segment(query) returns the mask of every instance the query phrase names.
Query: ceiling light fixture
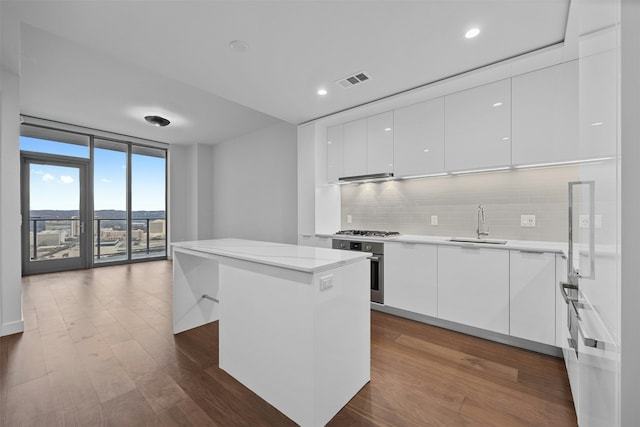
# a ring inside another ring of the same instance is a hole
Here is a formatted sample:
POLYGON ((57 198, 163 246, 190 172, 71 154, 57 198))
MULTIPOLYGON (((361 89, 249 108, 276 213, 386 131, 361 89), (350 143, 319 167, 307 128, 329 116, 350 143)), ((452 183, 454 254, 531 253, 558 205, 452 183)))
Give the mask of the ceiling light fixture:
POLYGON ((503 105, 503 103, 501 102, 497 102, 492 105, 494 107, 498 107, 503 105))
POLYGON ((239 40, 234 40, 229 43, 229 47, 235 52, 239 53, 243 53, 249 50, 249 46, 245 41, 239 40))
POLYGON ((318 95, 323 96, 328 94, 326 93, 328 93, 326 89, 319 89, 317 92, 318 95))
POLYGON ((147 121, 147 122, 155 126, 164 127, 170 124, 169 120, 163 117, 155 115, 148 115, 143 118, 147 121))
POLYGON ((392 130, 393 129, 389 127, 385 127, 387 128, 384 128, 384 131, 388 132, 392 130))
POLYGON ((428 152, 431 150, 427 148, 422 151, 424 152, 428 152))
POLYGON ((470 39, 474 38, 479 35, 480 31, 480 29, 478 28, 470 28, 465 34, 465 38, 470 39))

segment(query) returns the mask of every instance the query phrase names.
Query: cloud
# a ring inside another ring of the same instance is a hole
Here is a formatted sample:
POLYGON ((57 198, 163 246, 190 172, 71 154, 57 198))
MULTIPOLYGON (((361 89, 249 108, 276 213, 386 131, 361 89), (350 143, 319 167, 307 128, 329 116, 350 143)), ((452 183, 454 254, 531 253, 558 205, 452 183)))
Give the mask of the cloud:
POLYGON ((74 181, 73 177, 69 176, 60 176, 60 181, 65 184, 69 184, 74 182, 74 181))
POLYGON ((42 180, 45 182, 51 181, 55 179, 56 178, 52 175, 48 173, 46 173, 42 176, 42 180))
POLYGON ((39 175, 44 175, 44 172, 41 170, 32 170, 33 173, 39 175))
POLYGON ((108 179, 104 178, 103 177, 101 181, 105 183, 111 183, 112 181, 108 179))

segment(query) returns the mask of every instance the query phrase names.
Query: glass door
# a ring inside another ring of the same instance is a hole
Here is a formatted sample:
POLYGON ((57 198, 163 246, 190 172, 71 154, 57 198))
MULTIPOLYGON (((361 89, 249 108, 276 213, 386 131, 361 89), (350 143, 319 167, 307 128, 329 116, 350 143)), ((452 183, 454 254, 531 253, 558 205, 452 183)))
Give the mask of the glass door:
POLYGON ((23 275, 84 268, 88 268, 87 245, 87 203, 86 190, 88 161, 63 156, 30 154, 22 156, 21 168, 22 200, 22 261, 23 275))

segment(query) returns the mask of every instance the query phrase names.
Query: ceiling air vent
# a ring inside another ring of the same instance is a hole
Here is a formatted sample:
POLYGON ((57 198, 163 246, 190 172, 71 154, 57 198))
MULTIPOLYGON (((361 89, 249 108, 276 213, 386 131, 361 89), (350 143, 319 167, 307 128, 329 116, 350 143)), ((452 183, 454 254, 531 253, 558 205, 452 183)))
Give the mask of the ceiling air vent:
POLYGON ((341 87, 346 89, 354 86, 371 79, 371 77, 364 72, 360 72, 346 77, 337 81, 336 80, 336 84, 341 87))

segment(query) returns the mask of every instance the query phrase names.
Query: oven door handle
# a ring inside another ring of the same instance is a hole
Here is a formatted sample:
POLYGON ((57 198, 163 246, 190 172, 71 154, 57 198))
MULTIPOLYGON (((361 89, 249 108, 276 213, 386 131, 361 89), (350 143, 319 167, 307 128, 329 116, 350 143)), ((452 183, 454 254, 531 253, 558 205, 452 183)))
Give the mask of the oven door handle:
POLYGON ((376 256, 369 256, 371 257, 367 257, 367 259, 378 262, 380 261, 380 257, 376 256))
POLYGON ((561 293, 561 294, 565 302, 565 303, 569 304, 570 301, 577 301, 577 298, 570 297, 566 291, 566 289, 574 290, 578 290, 580 288, 579 287, 573 284, 566 282, 559 281, 559 285, 561 293))

